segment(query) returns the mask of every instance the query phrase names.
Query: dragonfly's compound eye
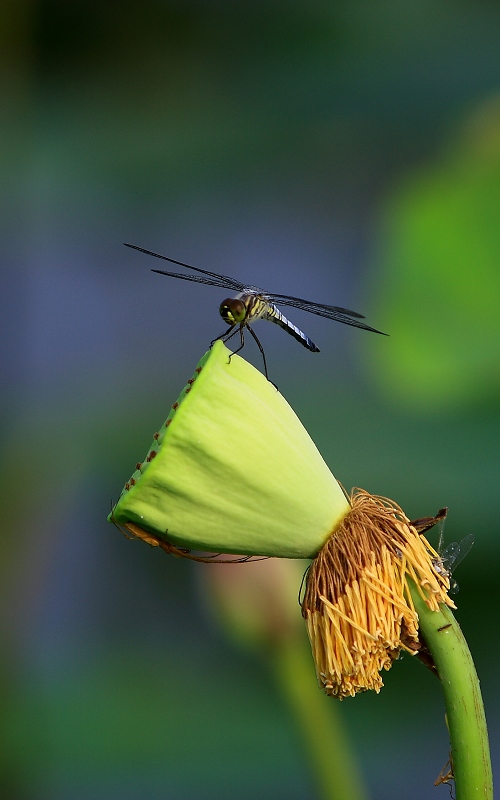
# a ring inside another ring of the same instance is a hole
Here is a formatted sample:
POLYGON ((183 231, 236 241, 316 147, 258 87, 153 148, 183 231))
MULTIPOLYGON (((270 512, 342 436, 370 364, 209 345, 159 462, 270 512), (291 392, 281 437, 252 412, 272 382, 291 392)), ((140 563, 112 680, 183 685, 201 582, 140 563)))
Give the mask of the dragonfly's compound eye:
POLYGON ((244 304, 240 299, 234 298, 229 298, 222 302, 219 309, 222 317, 227 324, 232 325, 243 322, 246 316, 247 310, 244 304))

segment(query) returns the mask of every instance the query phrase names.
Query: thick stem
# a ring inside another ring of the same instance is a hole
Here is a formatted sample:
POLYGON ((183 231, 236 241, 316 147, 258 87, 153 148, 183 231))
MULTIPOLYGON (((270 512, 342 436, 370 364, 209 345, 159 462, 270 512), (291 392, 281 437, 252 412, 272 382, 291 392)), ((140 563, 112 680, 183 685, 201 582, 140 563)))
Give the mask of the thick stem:
POLYGON ((367 795, 339 714, 338 701, 329 700, 319 689, 316 680, 309 650, 302 640, 292 637, 281 641, 275 649, 275 665, 278 681, 298 723, 316 781, 320 797, 324 800, 367 800, 367 795))
POLYGON ((430 611, 414 584, 411 588, 412 597, 419 617, 420 631, 433 657, 443 688, 451 746, 453 770, 456 790, 456 800, 493 800, 492 774, 486 721, 478 678, 469 648, 461 630, 450 609, 441 604, 439 612, 430 611))

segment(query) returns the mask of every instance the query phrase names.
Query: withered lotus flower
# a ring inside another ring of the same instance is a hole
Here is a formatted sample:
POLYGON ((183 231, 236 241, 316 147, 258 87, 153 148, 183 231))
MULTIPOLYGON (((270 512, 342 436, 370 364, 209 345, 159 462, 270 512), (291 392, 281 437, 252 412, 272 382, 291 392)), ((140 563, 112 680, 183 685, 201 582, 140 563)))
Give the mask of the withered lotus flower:
POLYGON ((367 689, 381 690, 381 670, 389 668, 402 649, 414 654, 419 650, 419 620, 409 588, 414 584, 429 610, 438 610, 440 603, 454 607, 448 596, 449 580, 438 554, 394 502, 355 489, 349 498, 328 468, 309 435, 285 399, 261 373, 218 341, 199 363, 193 375, 156 435, 144 461, 138 464, 108 519, 132 534, 181 556, 192 550, 258 556, 311 559, 302 604, 319 681, 327 694, 342 698, 367 689))

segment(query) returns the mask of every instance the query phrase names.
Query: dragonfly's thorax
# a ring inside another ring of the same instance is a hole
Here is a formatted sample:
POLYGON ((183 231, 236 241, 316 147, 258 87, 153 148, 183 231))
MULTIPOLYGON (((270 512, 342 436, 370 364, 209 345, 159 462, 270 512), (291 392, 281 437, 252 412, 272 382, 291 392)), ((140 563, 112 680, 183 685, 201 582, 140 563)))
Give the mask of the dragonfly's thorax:
POLYGON ((247 292, 249 293, 241 293, 234 298, 229 298, 223 301, 220 306, 220 313, 225 322, 230 325, 242 324, 251 322, 257 319, 265 317, 269 309, 269 303, 263 295, 247 292))

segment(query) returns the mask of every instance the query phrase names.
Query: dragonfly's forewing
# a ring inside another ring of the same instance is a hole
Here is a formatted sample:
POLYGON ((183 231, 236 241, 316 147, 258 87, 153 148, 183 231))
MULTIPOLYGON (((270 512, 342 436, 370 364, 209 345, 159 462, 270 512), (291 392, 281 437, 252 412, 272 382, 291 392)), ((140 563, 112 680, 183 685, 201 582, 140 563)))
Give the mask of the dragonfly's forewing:
MULTIPOLYGON (((206 280, 199 279, 198 282, 230 289, 234 291, 245 291, 246 285, 231 277, 205 270, 173 259, 135 245, 124 243, 126 246, 157 258, 188 268, 205 275, 213 280, 204 279, 206 280)), ((163 272, 159 270, 151 270, 169 276, 184 279, 189 279, 189 277, 179 273, 163 272)))
POLYGON ((219 279, 213 278, 209 279, 198 276, 189 275, 154 269, 152 269, 153 272, 171 277, 179 278, 179 279, 227 289, 233 291, 240 291, 239 287, 234 287, 234 282, 230 283, 222 277, 219 279))

